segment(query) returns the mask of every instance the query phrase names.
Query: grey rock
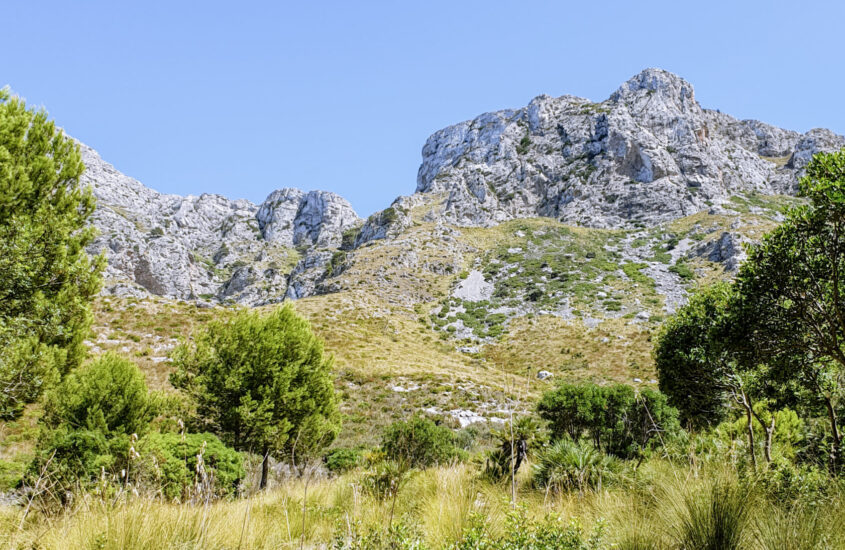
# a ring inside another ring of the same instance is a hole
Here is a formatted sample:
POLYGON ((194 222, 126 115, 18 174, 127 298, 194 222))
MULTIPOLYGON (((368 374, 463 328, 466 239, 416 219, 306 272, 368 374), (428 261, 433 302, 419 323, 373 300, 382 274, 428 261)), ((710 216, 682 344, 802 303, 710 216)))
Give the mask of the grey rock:
POLYGON ((697 248, 691 251, 691 255, 705 258, 710 261, 720 263, 724 265, 726 271, 731 272, 736 272, 742 262, 746 259, 747 255, 744 245, 750 241, 735 233, 727 232, 723 232, 718 239, 704 243, 697 248))
POLYGON ((803 135, 755 121, 740 121, 716 111, 705 110, 696 102, 693 87, 680 77, 658 69, 647 69, 629 80, 601 104, 570 96, 555 98, 540 95, 524 108, 492 112, 436 132, 426 141, 417 180, 417 193, 447 193, 442 217, 458 225, 487 226, 518 217, 544 216, 591 227, 622 227, 635 223, 652 225, 695 213, 738 193, 755 191, 770 194, 794 192, 803 168, 814 152, 845 147, 845 138, 824 130, 813 130, 803 135))
POLYGON ((260 207, 246 200, 231 200, 218 195, 183 196, 162 194, 119 172, 88 146, 80 144, 85 169, 81 183, 91 185, 98 202, 92 221, 100 233, 88 250, 93 254, 105 252, 107 259, 104 294, 141 297, 152 294, 180 299, 227 300, 254 305, 289 296, 302 296, 312 285, 305 283, 302 272, 313 268, 326 254, 318 250, 340 247, 343 231, 362 223, 347 201, 333 193, 319 191, 303 192, 292 188, 272 192, 260 207), (277 267, 285 257, 298 254, 293 247, 302 250, 305 258, 299 262, 310 267, 299 270, 295 288, 288 291, 288 274, 277 267))
MULTIPOLYGON (((256 305, 338 290, 344 283, 329 270, 339 249, 349 253, 340 269, 354 263, 354 249, 389 239, 391 246, 408 248, 395 256, 395 265, 409 273, 421 269, 444 275, 453 274, 467 250, 460 249, 456 226, 491 226, 510 219, 543 216, 573 224, 603 228, 653 226, 704 210, 721 215, 736 215, 728 198, 739 193, 792 193, 813 154, 845 147, 845 138, 822 128, 799 133, 701 108, 691 83, 660 69, 647 69, 623 84, 604 101, 597 103, 572 96, 537 96, 525 108, 496 111, 437 131, 425 142, 414 195, 398 197, 391 206, 361 221, 348 202, 334 193, 286 188, 272 192, 261 205, 210 194, 184 197, 159 193, 120 173, 86 145, 81 146, 86 169, 82 181, 92 186, 99 203, 92 221, 101 232, 88 251, 107 254, 105 294, 142 297, 151 294, 211 303, 232 302, 256 305), (416 248, 420 243, 405 238, 406 230, 421 222, 434 223, 431 244, 444 251, 444 261, 424 260, 416 248)), ((672 263, 687 255, 723 263, 732 272, 744 258, 743 239, 733 231, 697 244, 685 238, 671 252, 672 263)), ((652 278, 670 313, 685 301, 687 289, 667 265, 648 261, 651 250, 634 250, 631 238, 621 252, 624 260, 648 262, 643 272, 652 278)), ((455 296, 470 300, 484 299, 492 287, 474 272, 454 290, 455 296)), ((455 334, 467 336, 471 331, 458 322, 455 334)), ((559 315, 572 316, 564 297, 559 315)), ((590 328, 601 320, 588 318, 583 323, 590 328)), ((714 229, 698 228, 699 235, 714 229)))
POLYGON ((266 241, 279 242, 288 246, 315 245, 321 247, 340 247, 343 232, 353 226, 360 224, 360 220, 348 202, 340 196, 330 192, 320 191, 303 192, 297 189, 288 188, 272 192, 260 207, 256 215, 261 233, 266 241))

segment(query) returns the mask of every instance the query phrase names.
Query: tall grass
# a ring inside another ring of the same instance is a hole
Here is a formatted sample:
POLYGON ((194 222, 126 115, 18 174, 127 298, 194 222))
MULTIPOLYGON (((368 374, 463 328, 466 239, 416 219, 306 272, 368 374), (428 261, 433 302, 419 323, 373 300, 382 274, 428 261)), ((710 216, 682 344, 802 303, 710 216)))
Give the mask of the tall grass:
POLYGON ((702 486, 685 489, 681 494, 679 501, 675 501, 676 518, 670 531, 678 547, 690 550, 737 550, 744 548, 750 534, 748 529, 753 503, 748 489, 740 487, 733 479, 718 479, 706 481, 702 486))
MULTIPOLYGON (((202 505, 176 504, 145 497, 130 497, 116 502, 93 496, 82 497, 69 509, 54 517, 32 513, 20 531, 21 510, 0 507, 0 548, 137 550, 144 549, 205 549, 214 550, 328 547, 334 539, 355 540, 355 533, 376 532, 388 537, 391 502, 362 489, 363 472, 353 472, 336 478, 310 480, 306 493, 304 480, 290 480, 261 495, 202 505)), ((532 522, 551 516, 565 526, 576 519, 586 534, 605 524, 605 547, 621 550, 663 550, 683 548, 689 550, 845 548, 840 532, 845 505, 841 494, 833 490, 825 502, 790 510, 791 503, 771 502, 740 481, 729 469, 691 470, 657 460, 645 462, 634 479, 584 491, 552 494, 533 488, 530 467, 520 472, 518 503, 532 522)), ((508 484, 490 483, 480 475, 477 465, 455 464, 415 473, 402 488, 397 498, 393 528, 416 534, 430 548, 452 547, 481 520, 484 534, 494 539, 504 534, 512 509, 508 484)))

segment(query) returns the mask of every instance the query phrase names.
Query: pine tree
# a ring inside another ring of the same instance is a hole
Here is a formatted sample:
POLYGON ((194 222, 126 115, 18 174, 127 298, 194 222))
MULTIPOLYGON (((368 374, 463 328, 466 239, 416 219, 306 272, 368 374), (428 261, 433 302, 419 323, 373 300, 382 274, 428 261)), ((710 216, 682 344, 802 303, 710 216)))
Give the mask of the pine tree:
POLYGON ((216 433, 237 450, 259 453, 263 456, 261 487, 266 487, 270 456, 283 456, 295 462, 332 442, 340 430, 340 418, 331 376, 332 356, 324 356, 322 343, 312 332, 310 323, 298 315, 289 304, 269 313, 242 311, 229 320, 214 320, 190 342, 175 349, 173 357, 177 369, 170 378, 174 386, 185 390, 195 401, 202 429, 216 433))
POLYGON ((98 290, 104 257, 90 258, 84 249, 94 238, 94 229, 86 224, 94 209, 94 199, 90 189, 81 187, 79 179, 84 169, 77 144, 58 130, 43 110, 27 109, 25 102, 3 89, 0 93, 0 418, 9 419, 18 415, 26 403, 34 401, 49 384, 80 363, 85 353, 82 343, 90 327, 90 301, 98 290))

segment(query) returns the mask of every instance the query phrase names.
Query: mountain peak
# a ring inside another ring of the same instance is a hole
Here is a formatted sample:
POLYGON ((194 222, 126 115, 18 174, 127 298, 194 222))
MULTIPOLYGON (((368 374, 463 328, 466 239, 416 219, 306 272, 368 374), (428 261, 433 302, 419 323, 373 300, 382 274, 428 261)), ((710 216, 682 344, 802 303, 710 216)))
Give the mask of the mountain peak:
POLYGON ((648 96, 655 95, 660 98, 683 102, 695 102, 693 86, 678 75, 659 68, 647 68, 625 82, 611 95, 610 100, 616 102, 640 96, 644 94, 648 96))

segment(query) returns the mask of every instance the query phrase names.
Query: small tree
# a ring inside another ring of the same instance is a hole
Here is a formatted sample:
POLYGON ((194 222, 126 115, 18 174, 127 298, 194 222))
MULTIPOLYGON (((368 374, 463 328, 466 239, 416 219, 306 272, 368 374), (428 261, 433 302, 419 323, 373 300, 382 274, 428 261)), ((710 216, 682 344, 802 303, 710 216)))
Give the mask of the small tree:
POLYGON ((784 404, 789 400, 781 390, 784 386, 772 378, 770 369, 763 363, 754 344, 747 309, 741 306, 741 297, 734 283, 717 283, 694 294, 686 305, 662 327, 654 352, 661 390, 668 396, 670 404, 678 408, 684 421, 694 427, 713 426, 725 419, 727 411, 732 407, 739 409, 746 418, 746 432, 751 463, 756 467, 755 435, 753 424, 755 418, 766 434, 764 453, 767 462, 771 462, 771 446, 775 428, 773 416, 768 423, 758 413, 758 405, 770 400, 777 404, 784 404))
POLYGON ((196 481, 197 456, 202 454, 202 463, 213 483, 210 488, 215 496, 227 496, 235 493, 241 480, 244 476, 243 457, 240 453, 224 445, 215 435, 207 433, 189 434, 151 432, 139 440, 138 449, 142 471, 138 473, 150 482, 159 486, 163 495, 169 499, 179 498, 186 501, 196 481))
POLYGON ((665 396, 651 389, 644 389, 638 393, 632 387, 621 384, 602 386, 590 383, 576 384, 561 384, 555 389, 544 394, 538 406, 539 416, 548 421, 553 441, 568 438, 577 442, 581 437, 588 437, 596 448, 621 458, 633 458, 639 456, 651 445, 653 440, 658 439, 665 433, 670 436, 679 431, 678 411, 669 405, 665 396))
POLYGON ((236 449, 262 453, 263 458, 260 488, 266 487, 269 471, 269 460, 272 455, 282 455, 295 461, 298 456, 307 456, 332 442, 340 428, 340 419, 331 376, 332 358, 324 356, 322 343, 313 333, 308 321, 299 316, 289 304, 265 314, 257 311, 241 311, 230 319, 213 321, 190 342, 180 345, 173 354, 176 370, 171 377, 173 385, 188 392, 197 405, 198 420, 205 430, 218 434, 236 449))
POLYGON ((723 420, 730 404, 730 393, 734 388, 738 370, 735 356, 726 337, 729 332, 727 320, 729 308, 734 292, 733 286, 727 283, 718 283, 693 294, 688 303, 662 325, 654 350, 654 358, 658 374, 660 389, 669 397, 669 403, 678 409, 682 420, 687 424, 696 427, 716 425, 723 420))
POLYGON ((143 436, 157 411, 159 400, 155 395, 149 393, 142 374, 136 365, 114 354, 108 353, 68 374, 60 384, 46 394, 44 406, 43 429, 38 446, 39 452, 32 470, 37 471, 52 455, 59 474, 71 480, 78 478, 90 480, 97 477, 102 469, 113 471, 127 468, 131 435, 143 436))
POLYGON ((786 221, 752 249, 737 278, 739 299, 738 308, 746 325, 748 346, 758 361, 769 366, 771 376, 783 385, 797 381, 824 411, 830 426, 832 468, 836 468, 842 442, 837 411, 841 402, 843 381, 845 377, 845 250, 845 150, 835 153, 820 153, 808 164, 805 176, 800 183, 801 194, 809 198, 812 205, 796 208, 788 212, 786 221))
POLYGON ((408 421, 401 421, 395 422, 386 428, 382 437, 382 448, 387 458, 410 467, 424 468, 437 464, 443 463, 459 455, 459 451, 454 445, 452 431, 446 427, 437 425, 430 419, 418 416, 408 421))
POLYGON ((94 199, 90 189, 81 187, 78 180, 84 169, 77 144, 56 128, 45 112, 27 109, 24 100, 10 96, 4 88, 0 93, 0 418, 9 419, 19 415, 24 405, 37 399, 43 390, 81 362, 85 352, 82 342, 87 335, 90 324, 89 302, 98 291, 104 256, 90 259, 84 248, 93 240, 94 229, 86 224, 94 209, 94 199))

